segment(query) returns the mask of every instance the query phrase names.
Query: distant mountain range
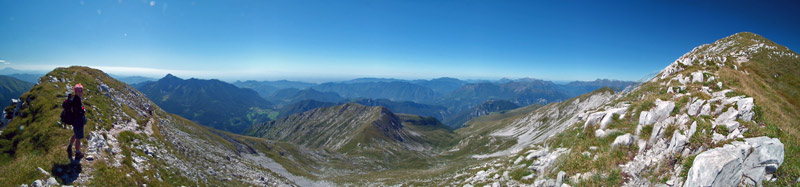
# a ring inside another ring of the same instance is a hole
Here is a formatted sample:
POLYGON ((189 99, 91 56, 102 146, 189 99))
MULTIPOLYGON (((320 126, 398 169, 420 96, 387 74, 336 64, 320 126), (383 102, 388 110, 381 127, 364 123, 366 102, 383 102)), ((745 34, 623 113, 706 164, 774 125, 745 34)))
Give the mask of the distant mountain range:
POLYGON ((635 82, 600 79, 593 81, 574 81, 567 84, 556 84, 550 81, 527 78, 513 80, 503 79, 496 81, 466 81, 445 77, 428 80, 407 80, 384 78, 362 78, 339 82, 331 82, 320 84, 283 80, 277 81, 238 81, 231 84, 216 80, 182 79, 168 75, 157 81, 151 81, 146 77, 120 77, 120 79, 134 86, 168 111, 203 124, 233 132, 239 132, 251 124, 267 121, 318 108, 351 103, 356 103, 368 106, 382 106, 399 113, 433 117, 452 129, 461 128, 466 121, 487 114, 535 104, 543 105, 551 102, 560 101, 604 87, 619 91, 635 82), (202 115, 214 111, 215 115, 202 115))
POLYGON ((239 87, 255 89, 266 100, 276 103, 281 110, 278 116, 287 116, 297 112, 303 112, 318 107, 325 107, 348 102, 352 102, 370 106, 384 106, 396 112, 434 117, 452 128, 460 128, 465 121, 481 115, 474 115, 501 111, 534 104, 546 104, 551 102, 560 101, 604 87, 609 87, 618 91, 634 83, 630 81, 621 81, 602 79, 591 81, 574 81, 567 84, 556 84, 550 81, 527 78, 513 80, 509 79, 503 79, 496 81, 474 81, 470 82, 452 78, 443 77, 429 80, 406 80, 387 78, 360 78, 347 81, 318 84, 287 81, 238 81, 233 83, 239 87), (497 104, 504 104, 496 110, 486 110, 490 108, 478 106, 486 102, 497 104))
POLYGON ((41 77, 47 72, 20 70, 8 67, 7 68, 1 69, 0 70, 0 75, 4 75, 18 79, 24 81, 31 83, 37 83, 40 77, 41 77))
POLYGON ((336 93, 332 92, 324 92, 318 91, 312 88, 301 89, 295 88, 286 88, 274 92, 266 98, 271 101, 281 104, 286 104, 304 100, 314 100, 326 102, 338 102, 344 99, 336 93))
POLYGON ((8 76, 0 75, 0 106, 3 109, 9 106, 10 100, 19 98, 23 93, 31 89, 35 85, 32 83, 24 81, 8 76))
POLYGON ((212 80, 190 79, 185 80, 169 74, 163 78, 154 82, 145 82, 134 86, 151 100, 168 112, 177 114, 193 121, 219 129, 237 133, 255 123, 269 120, 268 114, 263 113, 264 109, 269 109, 272 104, 261 97, 255 91, 248 89, 240 88, 228 83, 213 79, 212 80), (261 115, 253 115, 254 112, 261 115))
POLYGON ((433 89, 412 83, 399 81, 394 81, 390 82, 370 82, 348 83, 326 83, 311 87, 320 91, 337 93, 343 97, 348 98, 369 98, 378 99, 380 98, 398 101, 411 101, 423 103, 429 102, 435 100, 439 96, 433 89))
POLYGON ((464 123, 474 118, 482 116, 488 115, 494 112, 499 112, 508 110, 512 110, 520 107, 520 106, 512 102, 504 100, 489 100, 477 106, 471 108, 467 110, 464 110, 456 114, 451 117, 445 119, 444 123, 454 129, 463 127, 464 123))
POLYGON ((137 84, 149 81, 154 81, 159 80, 154 78, 149 77, 137 76, 125 76, 113 75, 109 75, 116 79, 125 83, 131 85, 137 84))
POLYGON ((308 83, 304 82, 281 80, 275 81, 257 81, 250 80, 246 81, 237 81, 232 84, 242 88, 247 88, 255 90, 258 94, 266 98, 273 94, 276 91, 283 89, 287 89, 291 88, 298 89, 306 89, 317 84, 312 83, 308 83))

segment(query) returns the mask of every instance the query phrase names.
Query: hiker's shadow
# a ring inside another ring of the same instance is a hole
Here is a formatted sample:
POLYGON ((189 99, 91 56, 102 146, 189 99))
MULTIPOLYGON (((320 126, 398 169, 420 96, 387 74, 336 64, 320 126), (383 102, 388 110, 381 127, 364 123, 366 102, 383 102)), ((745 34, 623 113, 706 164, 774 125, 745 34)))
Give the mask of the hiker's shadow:
POLYGON ((71 185, 77 178, 78 180, 79 175, 82 171, 82 167, 79 160, 75 160, 70 158, 70 162, 66 164, 62 164, 58 163, 54 164, 51 170, 52 175, 53 175, 57 178, 61 179, 62 183, 66 185, 71 185))

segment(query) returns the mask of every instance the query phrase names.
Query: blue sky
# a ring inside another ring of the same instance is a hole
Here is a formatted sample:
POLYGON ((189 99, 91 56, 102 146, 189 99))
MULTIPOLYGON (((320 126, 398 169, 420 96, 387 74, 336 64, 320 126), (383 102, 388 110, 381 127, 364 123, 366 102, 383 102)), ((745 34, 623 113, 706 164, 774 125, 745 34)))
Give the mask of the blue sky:
POLYGON ((800 46, 800 13, 797 1, 474 1, 386 1, 382 0, 350 1, 263 0, 255 1, 166 1, 121 0, 103 1, 82 0, 60 1, 0 1, 0 68, 10 67, 29 70, 49 70, 58 66, 81 65, 95 67, 114 74, 160 77, 170 72, 180 77, 218 78, 224 80, 272 80, 283 79, 313 81, 340 80, 361 77, 378 77, 412 79, 448 76, 465 79, 487 79, 528 77, 552 80, 592 80, 596 78, 636 80, 661 69, 694 47, 743 31, 754 32, 796 51, 800 46))

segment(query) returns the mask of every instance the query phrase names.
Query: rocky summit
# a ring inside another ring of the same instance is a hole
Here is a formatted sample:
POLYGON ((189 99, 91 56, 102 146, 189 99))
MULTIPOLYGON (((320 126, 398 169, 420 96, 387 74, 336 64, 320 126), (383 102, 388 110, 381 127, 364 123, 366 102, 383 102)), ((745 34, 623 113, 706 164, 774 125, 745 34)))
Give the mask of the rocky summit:
POLYGON ((0 136, 0 186, 31 185, 200 186, 572 186, 797 186, 800 175, 800 142, 798 129, 800 105, 800 55, 759 35, 744 32, 735 34, 712 43, 699 46, 674 61, 652 78, 623 90, 604 88, 559 102, 518 107, 512 104, 497 107, 511 110, 479 110, 462 128, 451 130, 435 118, 398 113, 385 107, 346 103, 307 110, 249 127, 242 135, 216 130, 166 112, 134 88, 115 80, 101 71, 85 67, 58 68, 44 76, 14 104, 9 123, 0 136), (71 86, 81 82, 87 88, 84 102, 87 112, 85 159, 72 161, 64 150, 72 128, 58 122, 59 104, 71 86))

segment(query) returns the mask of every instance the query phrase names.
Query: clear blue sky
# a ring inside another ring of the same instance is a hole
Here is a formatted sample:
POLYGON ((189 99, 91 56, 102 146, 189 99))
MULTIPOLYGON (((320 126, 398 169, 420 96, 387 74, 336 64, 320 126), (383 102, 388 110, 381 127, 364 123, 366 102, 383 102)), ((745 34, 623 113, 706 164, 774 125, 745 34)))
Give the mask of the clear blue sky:
POLYGON ((431 78, 446 76, 469 79, 521 78, 526 77, 554 80, 591 80, 597 78, 635 80, 661 69, 694 47, 742 31, 754 32, 796 51, 800 46, 800 8, 797 1, 610 1, 471 1, 388 1, 384 0, 350 1, 263 0, 253 1, 168 1, 119 0, 105 1, 80 0, 60 1, 18 1, 0 0, 0 68, 11 67, 19 69, 51 69, 57 66, 81 65, 96 67, 115 74, 160 77, 169 72, 181 77, 217 78, 224 80, 250 79, 263 80, 338 80, 358 77, 431 78))

